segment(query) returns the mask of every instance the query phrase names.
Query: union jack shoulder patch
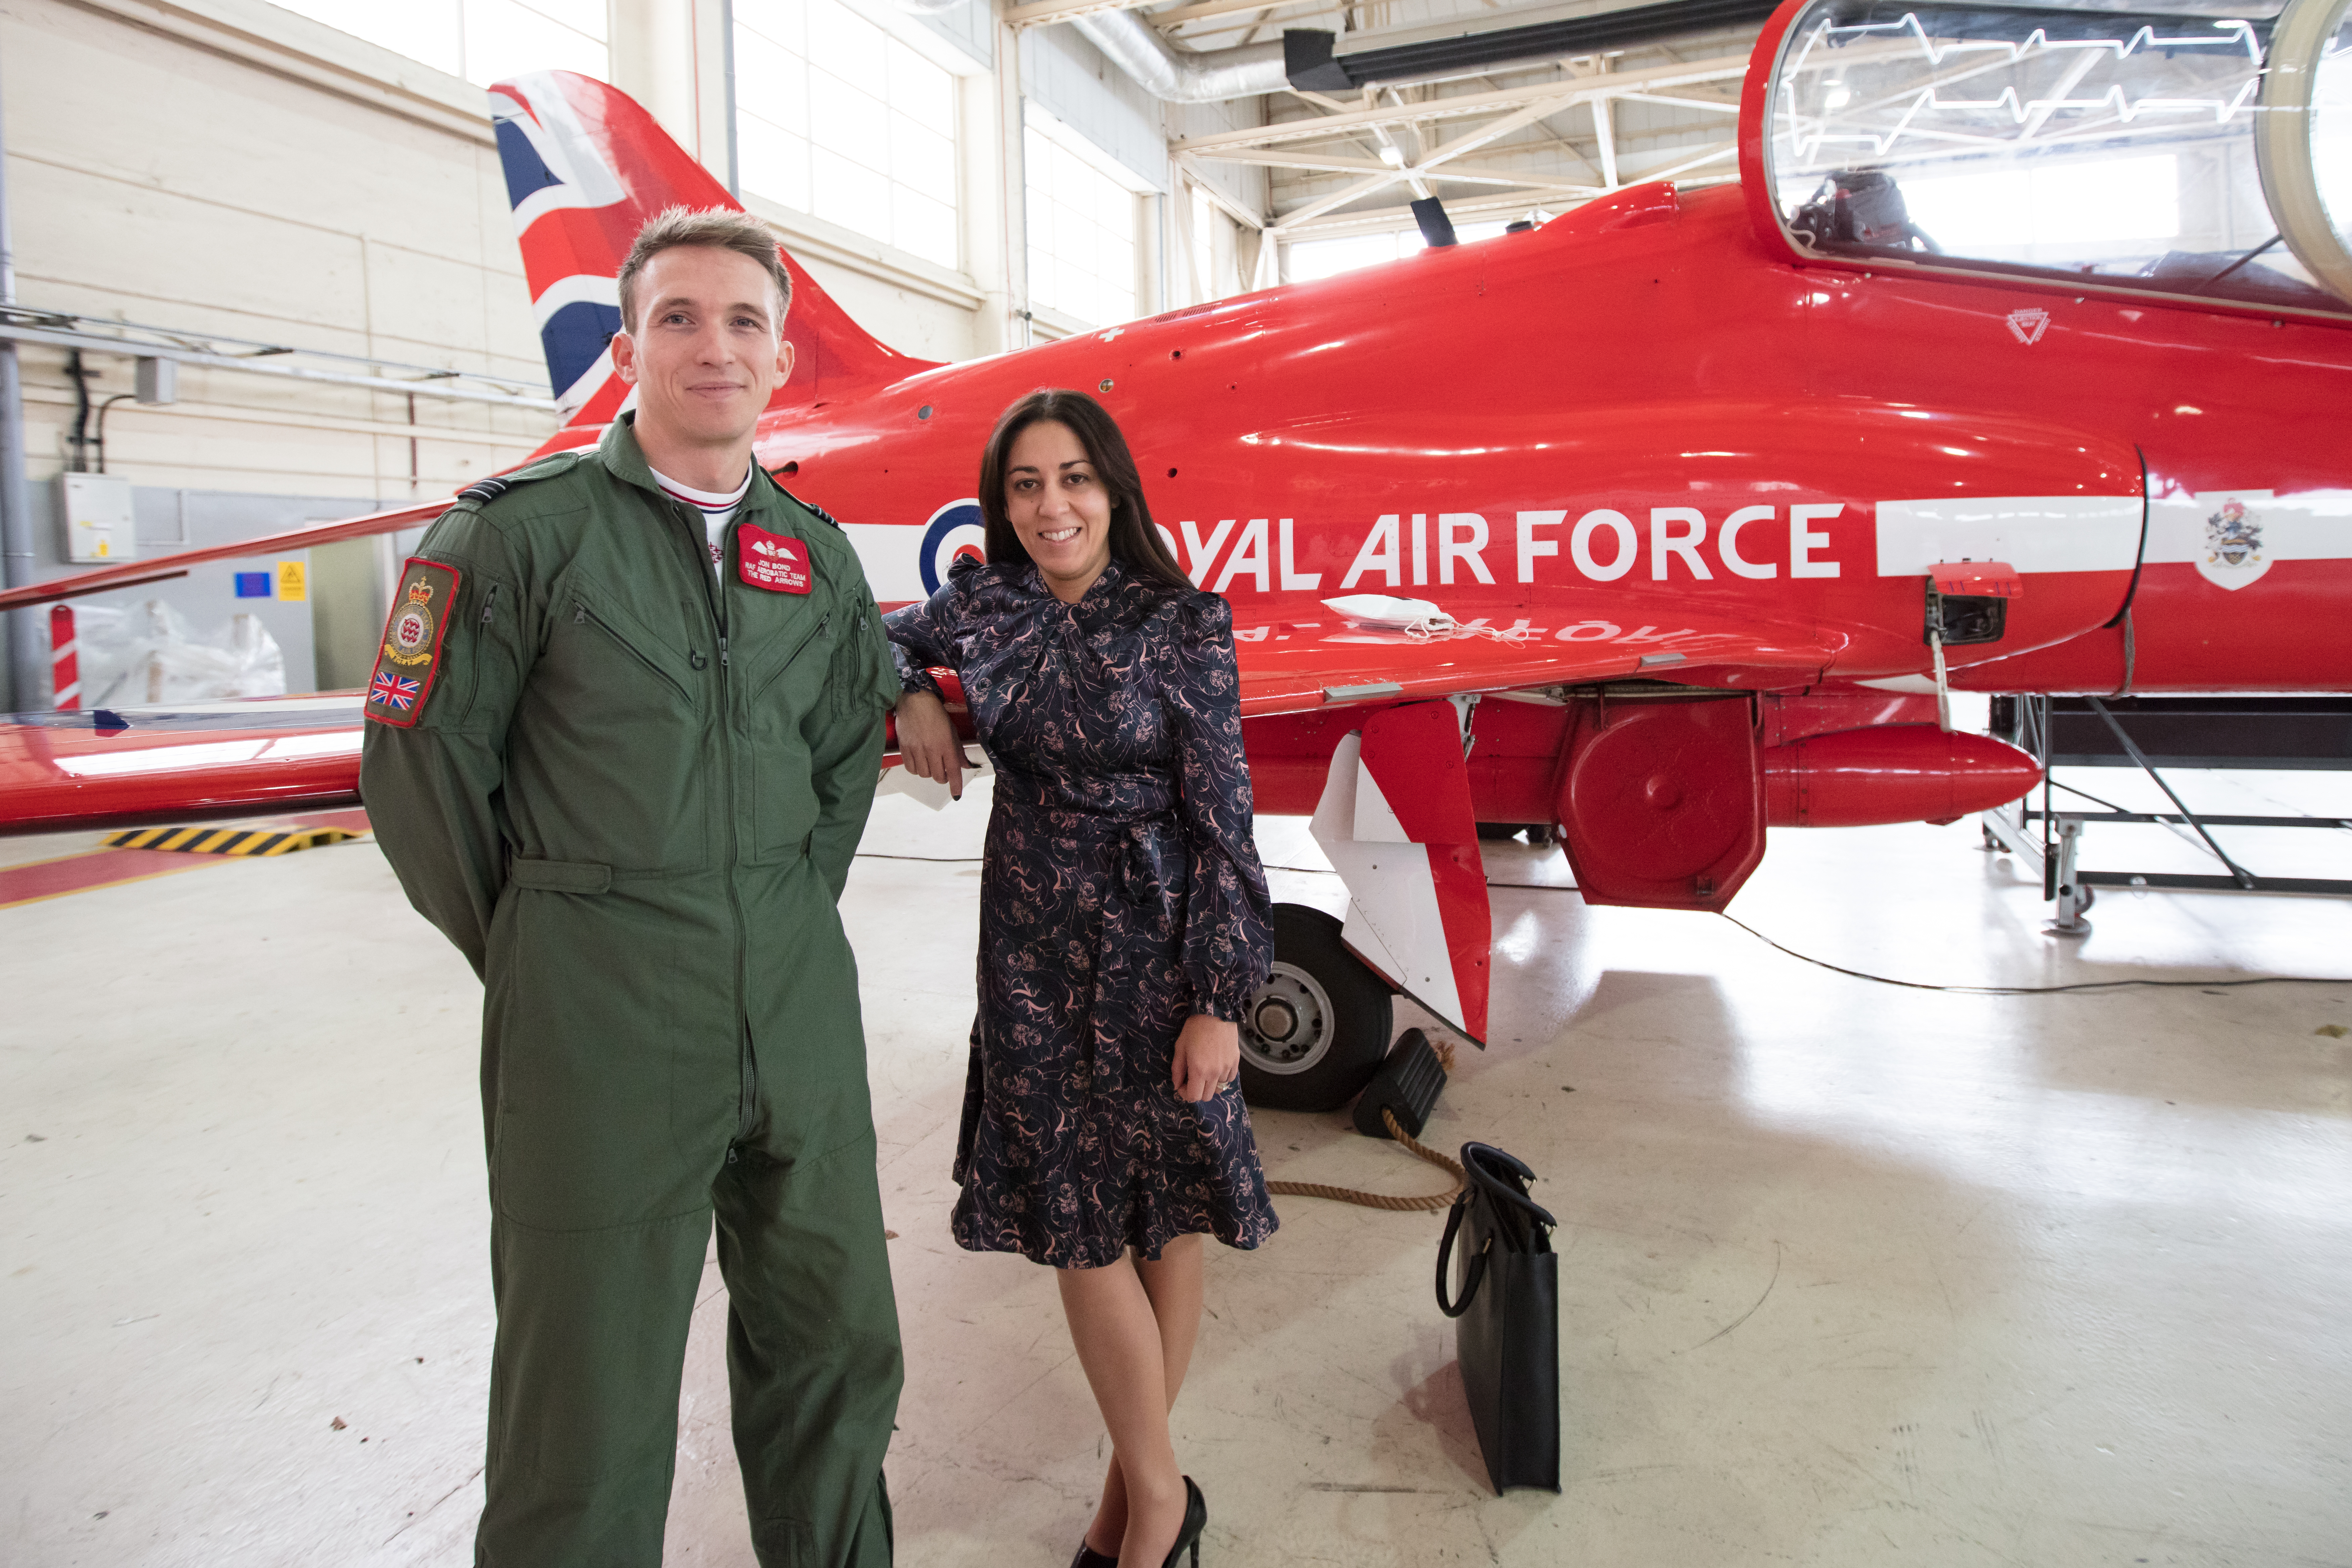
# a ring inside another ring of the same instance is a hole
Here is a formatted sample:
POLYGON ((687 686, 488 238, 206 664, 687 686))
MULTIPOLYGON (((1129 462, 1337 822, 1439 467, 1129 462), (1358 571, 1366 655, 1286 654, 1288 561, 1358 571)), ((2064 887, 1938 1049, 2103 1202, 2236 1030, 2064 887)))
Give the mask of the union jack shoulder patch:
POLYGON ((395 727, 412 727, 419 721, 434 685, 447 625, 454 614, 461 574, 453 565, 413 556, 404 567, 362 709, 366 720, 395 727))

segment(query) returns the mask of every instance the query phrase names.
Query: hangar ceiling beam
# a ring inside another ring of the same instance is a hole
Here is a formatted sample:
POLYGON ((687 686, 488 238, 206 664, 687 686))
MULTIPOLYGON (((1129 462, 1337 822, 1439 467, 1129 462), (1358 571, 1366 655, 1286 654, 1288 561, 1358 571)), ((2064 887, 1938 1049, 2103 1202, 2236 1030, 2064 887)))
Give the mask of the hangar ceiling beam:
MULTIPOLYGON (((1746 71, 1744 58, 1666 65, 1621 73, 1596 72, 1527 88, 1408 100, 1391 89, 1389 103, 1274 125, 1178 140, 1170 150, 1180 166, 1197 175, 1202 163, 1219 162, 1363 176, 1265 224, 1267 232, 1287 240, 1325 227, 1326 216, 1393 184, 1403 184, 1418 197, 1433 180, 1500 187, 1528 200, 1588 199, 1616 190, 1623 182, 1609 108, 1613 100, 1656 100, 1655 89, 1740 79, 1746 71), (1601 184, 1508 173, 1463 163, 1468 154, 1579 105, 1590 106, 1598 137, 1601 184), (1390 129, 1410 126, 1423 153, 1417 159, 1375 162, 1297 143, 1329 141, 1368 131, 1380 139, 1383 154, 1396 153, 1390 129), (1438 120, 1494 117, 1442 146, 1424 137, 1423 129, 1438 120)), ((1677 162, 1640 174, 1643 180, 1667 178, 1720 162, 1737 150, 1729 141, 1699 147, 1666 150, 1677 162)), ((1737 105, 1692 98, 1664 100, 1677 107, 1737 112, 1737 105)))
POLYGON ((1029 4, 1009 5, 1003 11, 1003 21, 1015 28, 1055 23, 1109 11, 1139 8, 1147 0, 1032 0, 1029 4))
MULTIPOLYGON (((1315 173, 1381 174, 1401 179, 1408 172, 1405 168, 1373 160, 1269 151, 1244 151, 1222 154, 1214 161, 1273 168, 1297 169, 1315 173)), ((1602 188, 1591 183, 1492 172, 1474 163, 1467 168, 1453 164, 1429 176, 1448 180, 1588 195, 1601 194, 1602 188)))
POLYGON ((1491 91, 1431 99, 1401 105, 1370 107, 1345 112, 1175 140, 1170 145, 1173 153, 1213 157, 1222 149, 1272 145, 1336 136, 1384 125, 1476 116, 1512 110, 1534 102, 1552 102, 1548 114, 1600 98, 1630 96, 1639 90, 1741 79, 1748 64, 1744 55, 1692 62, 1672 62, 1641 69, 1491 91))

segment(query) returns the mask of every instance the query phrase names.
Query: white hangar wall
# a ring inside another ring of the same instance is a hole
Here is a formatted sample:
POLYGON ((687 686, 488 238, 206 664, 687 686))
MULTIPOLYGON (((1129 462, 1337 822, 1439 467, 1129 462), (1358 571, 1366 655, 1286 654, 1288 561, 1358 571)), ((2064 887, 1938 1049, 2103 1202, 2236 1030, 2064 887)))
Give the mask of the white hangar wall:
MULTIPOLYGON (((5 95, 8 188, 22 304, 276 343, 545 381, 482 89, 466 80, 261 0, 18 0, 0 15, 0 88, 5 95)), ((1257 103, 1170 107, 1150 98, 1068 27, 1032 29, 1017 40, 978 0, 939 17, 912 17, 878 0, 851 3, 898 37, 927 37, 926 56, 957 73, 961 266, 946 268, 751 193, 745 199, 865 327, 904 352, 950 361, 1001 351, 1085 323, 1026 325, 1020 132, 1025 97, 1122 170, 1138 195, 1139 314, 1231 289, 1193 288, 1187 268, 1170 265, 1174 179, 1167 138, 1256 121, 1257 103)), ((515 461, 546 437, 551 415, 376 394, 187 366, 174 405, 117 404, 106 416, 107 467, 143 486, 397 503, 446 492, 515 461)), ((722 10, 716 0, 614 0, 613 77, 725 178, 722 10)), ((27 466, 37 489, 70 462, 76 396, 60 350, 26 348, 27 466)), ((129 359, 85 355, 92 403, 131 388, 129 359)), ((1262 207, 1264 175, 1237 170, 1228 196, 1262 207)), ((1234 254, 1234 225, 1215 216, 1217 253, 1234 254)))
MULTIPOLYGON (((0 16, 0 71, 5 71, 8 194, 21 304, 321 350, 545 379, 493 145, 469 123, 465 85, 261 3, 184 5, 177 34, 138 23, 139 7, 19 0, 0 16)), ((107 416, 108 468, 142 484, 398 502, 416 494, 454 488, 521 458, 552 428, 552 416, 418 399, 413 426, 404 397, 184 366, 175 405, 120 404, 107 416)), ((27 468, 37 486, 66 465, 75 398, 61 351, 25 349, 27 468)), ((130 360, 87 354, 93 399, 131 389, 130 360)))

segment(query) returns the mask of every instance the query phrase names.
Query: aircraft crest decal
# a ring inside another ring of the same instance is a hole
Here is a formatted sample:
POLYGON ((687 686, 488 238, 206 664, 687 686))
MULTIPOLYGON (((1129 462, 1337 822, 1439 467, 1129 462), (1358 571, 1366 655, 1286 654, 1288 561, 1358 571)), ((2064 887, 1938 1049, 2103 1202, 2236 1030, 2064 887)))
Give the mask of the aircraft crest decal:
POLYGON ((2007 328, 2021 344, 2030 347, 2039 342, 2045 332, 2051 321, 2050 312, 2042 309, 2018 309, 2006 316, 2007 328))
POLYGON ((2269 561, 2262 551, 2263 538, 2261 514, 2249 510, 2243 498, 2231 497, 2207 516, 2204 527, 2205 553, 2196 563, 2200 576, 2222 588, 2234 590, 2255 581, 2268 570, 2269 561))

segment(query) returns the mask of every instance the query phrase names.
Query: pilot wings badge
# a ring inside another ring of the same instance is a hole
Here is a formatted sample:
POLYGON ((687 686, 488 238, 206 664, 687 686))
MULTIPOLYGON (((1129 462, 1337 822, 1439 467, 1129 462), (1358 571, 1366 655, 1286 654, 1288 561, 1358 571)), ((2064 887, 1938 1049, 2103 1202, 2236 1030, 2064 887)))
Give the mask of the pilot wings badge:
POLYGON ((2259 579, 2271 564, 2263 551, 2261 514, 2249 510, 2243 499, 2227 499, 2204 520, 2203 550, 2195 564, 2200 575, 2222 588, 2234 590, 2259 579))

